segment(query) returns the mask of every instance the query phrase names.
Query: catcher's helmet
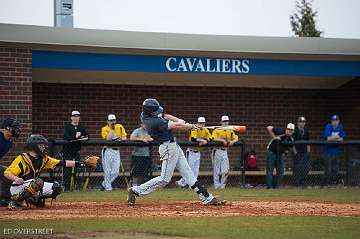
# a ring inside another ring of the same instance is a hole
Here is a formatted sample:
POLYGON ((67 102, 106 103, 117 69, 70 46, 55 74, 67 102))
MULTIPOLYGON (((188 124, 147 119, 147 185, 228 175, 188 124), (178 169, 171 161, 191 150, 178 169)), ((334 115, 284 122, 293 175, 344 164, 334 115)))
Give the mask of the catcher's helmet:
POLYGON ((38 155, 40 157, 44 157, 47 153, 48 146, 49 142, 48 141, 44 136, 40 135, 30 135, 27 140, 26 143, 26 149, 30 151, 35 151, 38 155), (38 146, 40 145, 43 145, 43 147, 38 146))
POLYGON ((6 118, 1 124, 1 129, 6 129, 11 131, 12 135, 12 137, 16 138, 19 137, 20 133, 21 133, 20 126, 19 122, 15 119, 11 118, 6 118))
POLYGON ((143 103, 143 115, 146 116, 151 116, 153 117, 159 115, 159 114, 164 112, 163 108, 160 106, 159 102, 155 99, 146 99, 143 103))

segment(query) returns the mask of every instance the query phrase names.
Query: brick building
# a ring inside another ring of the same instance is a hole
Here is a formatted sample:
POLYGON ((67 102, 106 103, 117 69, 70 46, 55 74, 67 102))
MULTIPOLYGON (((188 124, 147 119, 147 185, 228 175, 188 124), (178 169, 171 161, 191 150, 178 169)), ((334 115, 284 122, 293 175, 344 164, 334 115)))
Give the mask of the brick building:
MULTIPOLYGON (((182 117, 189 122, 195 121, 198 115, 205 116, 210 124, 218 124, 222 114, 229 115, 232 123, 248 125, 248 133, 242 136, 247 142, 248 147, 255 148, 260 156, 260 167, 263 168, 265 147, 269 139, 265 127, 270 124, 283 127, 289 122, 294 121, 300 115, 306 115, 313 139, 321 139, 321 132, 330 115, 336 113, 341 115, 349 139, 360 139, 360 40, 288 38, 192 35, 53 28, 44 27, 0 24, 0 119, 9 116, 17 118, 22 124, 23 133, 9 157, 19 152, 24 141, 30 132, 43 134, 50 138, 62 138, 64 122, 69 121, 69 114, 72 109, 78 109, 82 114, 82 122, 86 127, 92 138, 100 138, 100 130, 108 113, 115 113, 129 133, 139 124, 139 115, 142 101, 147 97, 157 97, 168 112, 182 117)), ((236 167, 236 154, 234 149, 232 166, 236 167)), ((201 167, 208 168, 211 162, 207 161, 201 167)), ((184 139, 186 134, 178 134, 179 139, 184 139)))

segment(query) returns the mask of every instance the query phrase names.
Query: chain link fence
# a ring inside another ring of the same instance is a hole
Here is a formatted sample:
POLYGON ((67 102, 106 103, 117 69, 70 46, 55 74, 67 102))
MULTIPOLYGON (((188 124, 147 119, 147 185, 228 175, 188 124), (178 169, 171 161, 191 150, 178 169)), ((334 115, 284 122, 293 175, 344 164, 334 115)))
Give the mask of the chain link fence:
POLYGON ((312 141, 298 141, 291 144, 285 143, 290 146, 294 146, 303 145, 310 146, 310 153, 299 153, 295 154, 291 152, 284 156, 284 176, 283 185, 286 185, 298 187, 331 187, 352 186, 360 186, 360 141, 357 140, 341 142, 333 142, 310 140, 312 141))
MULTIPOLYGON (((50 146, 50 155, 58 159, 81 160, 88 155, 98 155, 103 161, 104 151, 111 150, 115 162, 120 154, 121 165, 114 163, 111 169, 104 169, 104 164, 100 161, 95 170, 89 170, 85 168, 78 168, 74 170, 57 167, 54 171, 43 175, 53 181, 59 181, 68 191, 104 190, 104 171, 114 179, 111 185, 112 189, 125 189, 133 183, 141 183, 161 174, 161 162, 159 158, 157 143, 146 143, 138 141, 107 141, 92 139, 81 143, 81 149, 79 155, 69 156, 63 146, 70 143, 63 140, 52 140, 50 146), (149 158, 133 158, 134 147, 148 147, 150 154, 149 158)), ((294 144, 303 144, 311 146, 311 151, 307 158, 291 154, 283 155, 284 165, 284 174, 278 186, 314 187, 325 186, 360 186, 360 141, 349 141, 341 143, 330 143, 323 141, 299 141, 294 144), (333 172, 326 174, 328 167, 327 158, 323 151, 324 146, 334 144, 340 148, 339 159, 333 172)), ((229 160, 229 169, 226 187, 266 188, 266 155, 256 155, 257 166, 251 165, 252 152, 246 152, 246 142, 240 141, 227 149, 229 160)), ((187 156, 190 150, 198 151, 201 155, 200 166, 198 181, 209 188, 214 186, 214 178, 212 158, 213 149, 222 147, 218 142, 211 142, 204 146, 200 147, 194 142, 178 142, 187 156)), ((181 175, 175 170, 172 180, 167 187, 176 187, 181 175)), ((276 166, 274 172, 276 176, 276 166)))
MULTIPOLYGON (((105 190, 104 183, 104 176, 112 174, 115 178, 112 184, 112 188, 128 188, 137 178, 139 183, 144 182, 152 178, 161 174, 161 162, 159 157, 158 148, 159 144, 155 143, 146 143, 139 141, 106 141, 93 139, 81 143, 82 148, 77 156, 70 155, 64 146, 71 144, 63 140, 52 140, 50 146, 50 155, 58 159, 75 160, 82 160, 88 155, 95 155, 101 158, 95 170, 90 170, 86 168, 78 168, 74 170, 60 167, 49 173, 42 176, 49 177, 51 181, 58 181, 63 185, 66 191, 80 190, 83 191, 92 189, 105 190), (134 157, 133 152, 135 147, 147 147, 150 152, 150 157, 134 157), (116 161, 120 158, 121 164, 113 163, 110 170, 103 164, 105 156, 107 161, 116 161)), ((200 165, 198 179, 201 183, 209 187, 213 186, 213 166, 211 156, 213 149, 222 147, 219 143, 211 142, 204 146, 199 147, 198 144, 191 142, 178 142, 187 157, 189 151, 196 151, 201 154, 200 165)), ((239 141, 227 150, 229 157, 229 170, 227 182, 227 186, 241 186, 243 178, 241 176, 245 173, 242 167, 243 163, 245 142, 239 141)), ((176 187, 176 181, 180 180, 181 176, 175 169, 173 178, 168 187, 176 187)))

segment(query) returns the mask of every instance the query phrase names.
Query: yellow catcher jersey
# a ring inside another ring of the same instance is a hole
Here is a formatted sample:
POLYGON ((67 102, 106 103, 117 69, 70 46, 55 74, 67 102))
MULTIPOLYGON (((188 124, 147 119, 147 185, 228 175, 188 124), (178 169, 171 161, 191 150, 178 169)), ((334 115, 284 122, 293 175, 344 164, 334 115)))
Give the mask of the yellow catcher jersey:
POLYGON ((230 141, 237 139, 238 139, 238 136, 233 132, 235 131, 229 130, 219 129, 215 129, 212 133, 212 138, 215 139, 224 139, 229 142, 230 141))
POLYGON ((43 158, 41 164, 39 168, 35 168, 33 162, 30 158, 29 154, 25 153, 23 153, 15 158, 15 159, 6 170, 5 169, 4 175, 10 173, 25 180, 31 179, 39 177, 40 173, 45 169, 54 169, 61 161, 57 159, 46 156, 43 158))
MULTIPOLYGON (((116 137, 120 137, 121 139, 125 139, 127 136, 125 129, 121 124, 115 124, 114 133, 114 134, 116 137)), ((101 133, 102 139, 106 140, 107 135, 110 131, 111 130, 109 126, 107 125, 102 128, 101 133)))

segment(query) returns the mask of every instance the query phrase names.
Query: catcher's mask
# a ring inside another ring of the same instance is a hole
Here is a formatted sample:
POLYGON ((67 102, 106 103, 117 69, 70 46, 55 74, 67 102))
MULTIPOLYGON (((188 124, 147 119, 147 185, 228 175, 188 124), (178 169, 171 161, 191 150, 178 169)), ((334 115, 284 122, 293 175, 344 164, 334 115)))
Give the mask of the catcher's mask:
POLYGON ((48 151, 48 141, 44 136, 40 135, 30 135, 26 142, 26 149, 30 151, 33 151, 41 158, 47 155, 48 151))
POLYGON ((12 135, 12 137, 17 138, 18 138, 21 132, 20 128, 20 124, 16 119, 10 118, 8 118, 4 120, 3 121, 1 124, 1 129, 5 129, 10 131, 12 135))
POLYGON ((156 99, 146 99, 143 103, 142 110, 143 116, 146 117, 155 117, 160 114, 164 112, 164 110, 156 99))

